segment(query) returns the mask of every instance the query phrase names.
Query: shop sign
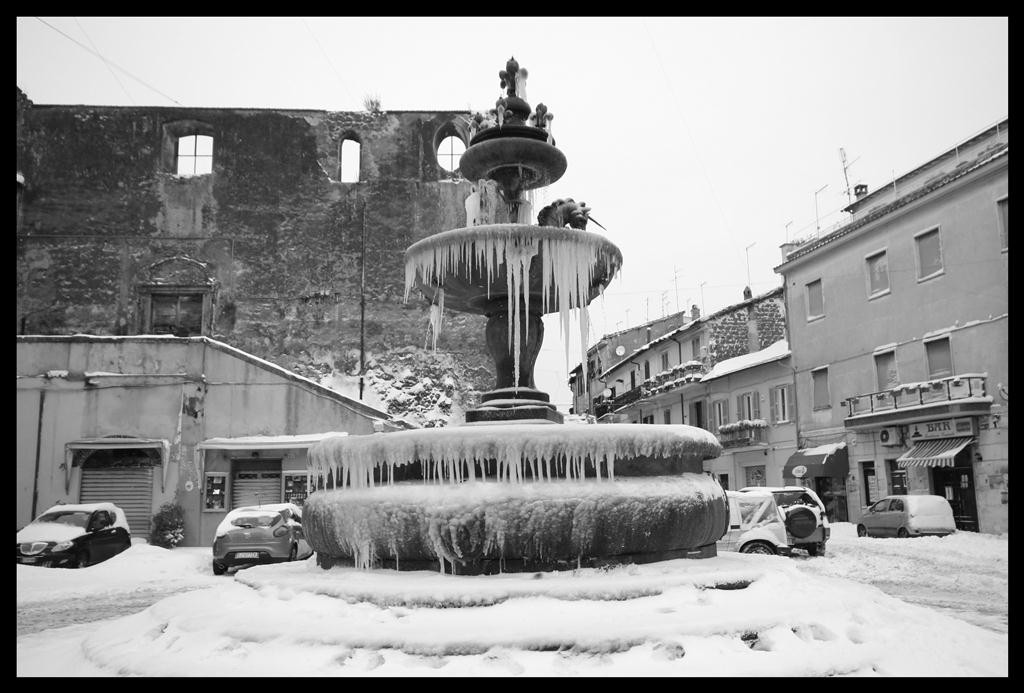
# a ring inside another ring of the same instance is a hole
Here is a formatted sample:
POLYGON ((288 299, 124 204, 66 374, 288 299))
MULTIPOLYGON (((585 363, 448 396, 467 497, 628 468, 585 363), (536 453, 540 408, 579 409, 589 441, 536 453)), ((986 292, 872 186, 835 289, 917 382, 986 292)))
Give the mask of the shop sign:
POLYGON ((808 470, 805 465, 799 465, 794 467, 792 471, 794 478, 803 478, 806 474, 808 470))
POLYGON ((974 435, 973 418, 950 418, 917 423, 908 425, 909 436, 912 440, 931 438, 944 438, 948 437, 974 435))

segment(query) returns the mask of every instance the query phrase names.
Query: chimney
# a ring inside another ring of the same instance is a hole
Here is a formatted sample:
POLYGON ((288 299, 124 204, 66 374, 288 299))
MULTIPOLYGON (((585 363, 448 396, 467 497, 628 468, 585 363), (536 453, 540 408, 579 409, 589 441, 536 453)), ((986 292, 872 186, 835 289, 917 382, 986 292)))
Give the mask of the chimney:
POLYGON ((649 342, 651 341, 652 329, 650 326, 647 326, 646 331, 646 341, 649 342))
POLYGON ((780 247, 783 261, 787 259, 788 255, 801 245, 800 243, 796 242, 786 242, 788 243, 781 244, 780 247))
POLYGON ((752 292, 749 286, 748 286, 743 289, 743 298, 744 300, 748 300, 752 298, 752 292))
POLYGON ((691 308, 691 320, 694 321, 700 318, 700 311, 697 305, 693 304, 691 308))
POLYGON ((868 194, 868 186, 865 184, 858 184, 854 186, 854 191, 856 199, 859 200, 864 197, 868 194))

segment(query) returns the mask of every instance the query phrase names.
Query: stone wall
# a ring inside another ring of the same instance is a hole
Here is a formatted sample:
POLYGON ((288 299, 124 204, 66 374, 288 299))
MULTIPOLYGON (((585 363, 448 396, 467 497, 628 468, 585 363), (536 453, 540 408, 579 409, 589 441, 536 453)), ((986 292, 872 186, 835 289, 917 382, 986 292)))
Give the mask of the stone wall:
MULTIPOLYGON (((139 287, 174 283, 156 271, 172 258, 181 258, 205 269, 209 293, 208 335, 307 376, 357 372, 360 365, 360 329, 362 325, 369 382, 394 380, 392 353, 425 352, 428 310, 420 295, 403 302, 405 248, 421 238, 466 224, 463 203, 470 184, 452 178, 436 164, 435 149, 443 135, 460 132, 466 112, 335 112, 256 109, 211 109, 35 105, 18 89, 18 169, 26 180, 19 188, 19 222, 17 250, 17 317, 19 334, 134 334, 146 331, 147 296, 139 287), (213 136, 213 173, 179 178, 174 170, 177 137, 195 131, 213 136), (361 142, 360 183, 339 183, 340 143, 347 137, 361 142), (365 316, 361 321, 360 296, 365 296, 365 316)), ((456 374, 454 390, 438 385, 437 394, 468 402, 494 382, 483 339, 484 317, 448 314, 435 353, 417 354, 417 361, 432 365, 432 381, 443 382, 445 372, 456 374)))
POLYGON ((758 351, 786 337, 785 328, 785 306, 781 288, 722 310, 708 317, 708 354, 705 364, 709 369, 717 362, 758 351))

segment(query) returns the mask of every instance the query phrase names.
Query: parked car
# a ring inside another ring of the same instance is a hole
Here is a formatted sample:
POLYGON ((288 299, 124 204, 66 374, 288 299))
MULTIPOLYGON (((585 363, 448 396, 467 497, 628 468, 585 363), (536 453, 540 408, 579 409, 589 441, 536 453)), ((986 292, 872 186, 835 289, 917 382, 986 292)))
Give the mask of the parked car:
POLYGON ((895 495, 885 497, 867 508, 857 526, 858 537, 903 537, 927 535, 941 536, 950 534, 957 530, 951 506, 944 497, 935 495, 895 495))
POLYGON ((740 493, 749 492, 767 492, 772 493, 785 516, 784 522, 787 532, 787 544, 793 548, 805 550, 811 557, 824 555, 831 529, 824 504, 813 490, 800 486, 784 486, 782 487, 747 487, 740 489, 740 493))
POLYGON ((729 507, 729 525, 725 534, 716 544, 718 551, 737 551, 743 553, 772 554, 790 555, 793 549, 787 542, 787 534, 784 514, 777 504, 774 495, 768 492, 748 492, 726 491, 729 507))
POLYGON ((229 512, 218 527, 212 549, 213 553, 212 568, 215 575, 222 575, 231 567, 289 561, 308 558, 313 552, 303 535, 301 521, 301 509, 291 502, 238 508, 229 512))
POLYGON ((60 504, 50 508, 17 533, 17 560, 19 564, 49 567, 84 568, 106 560, 130 547, 131 543, 130 531, 124 511, 113 503, 99 503, 83 505, 60 504))

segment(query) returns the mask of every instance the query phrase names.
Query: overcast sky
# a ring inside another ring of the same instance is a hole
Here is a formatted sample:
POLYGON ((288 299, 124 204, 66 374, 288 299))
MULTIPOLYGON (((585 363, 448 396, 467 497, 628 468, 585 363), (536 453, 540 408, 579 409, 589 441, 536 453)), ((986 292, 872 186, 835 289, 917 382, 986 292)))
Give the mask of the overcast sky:
MULTIPOLYGON (((500 94, 497 73, 512 54, 529 72, 528 101, 545 103, 554 115, 553 132, 569 163, 566 175, 538 197, 539 205, 562 196, 586 201, 610 238, 625 256, 622 273, 591 307, 592 338, 698 303, 706 313, 739 301, 748 278, 755 295, 779 286, 780 244, 841 223, 848 200, 839 149, 847 153, 849 188, 863 182, 874 190, 1008 115, 1008 18, 292 18, 170 18, 18 17, 17 22, 17 83, 35 103, 361 110, 365 95, 379 96, 384 110, 487 110, 500 94)), ((535 371, 539 387, 567 405, 565 358, 557 321, 546 321, 545 347, 535 371)))

